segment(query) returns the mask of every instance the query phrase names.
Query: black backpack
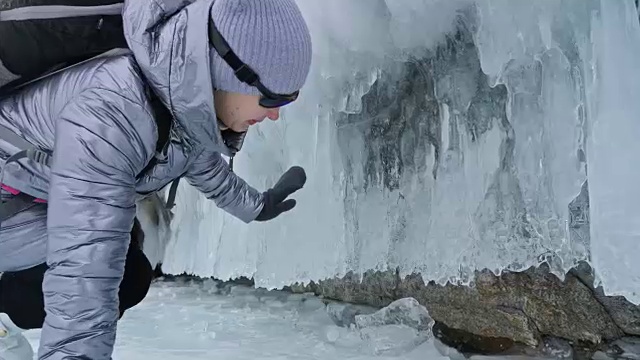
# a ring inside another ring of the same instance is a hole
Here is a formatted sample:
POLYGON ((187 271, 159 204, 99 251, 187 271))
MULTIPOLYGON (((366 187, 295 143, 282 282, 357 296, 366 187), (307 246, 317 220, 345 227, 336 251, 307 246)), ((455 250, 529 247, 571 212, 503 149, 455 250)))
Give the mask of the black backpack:
MULTIPOLYGON (((122 0, 0 0, 0 97, 10 93, 19 87, 58 71, 103 54, 126 50, 127 44, 124 36, 122 18, 122 0)), ((6 128, 0 125, 0 137, 23 150, 6 159, 6 163, 24 158, 28 158, 44 165, 49 165, 51 154, 35 148, 6 128)), ((150 94, 154 108, 158 109, 156 119, 162 134, 157 147, 162 148, 167 140, 172 114, 165 108, 154 94, 150 94)), ((31 205, 34 198, 21 192, 11 203, 3 203, 0 207, 0 221, 31 205)), ((177 179, 171 186, 167 203, 168 208, 173 206, 178 183, 177 179)))
POLYGON ((127 44, 124 36, 121 12, 123 5, 121 0, 0 0, 0 91, 15 87, 51 72, 91 58, 116 48, 126 48, 127 44))

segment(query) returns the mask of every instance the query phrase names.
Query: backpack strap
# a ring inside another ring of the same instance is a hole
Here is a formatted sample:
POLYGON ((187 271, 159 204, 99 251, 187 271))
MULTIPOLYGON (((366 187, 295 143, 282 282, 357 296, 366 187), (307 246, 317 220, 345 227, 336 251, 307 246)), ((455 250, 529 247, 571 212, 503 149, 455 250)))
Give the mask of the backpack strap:
POLYGON ((171 209, 175 206, 175 202, 178 186, 180 181, 180 177, 175 180, 172 183, 170 187, 166 204, 166 209, 171 209))
POLYGON ((3 125, 0 125, 0 138, 6 141, 17 148, 22 150, 9 157, 5 162, 5 166, 9 163, 17 161, 24 158, 27 158, 35 162, 49 167, 51 163, 51 155, 47 152, 36 148, 30 143, 25 140, 3 125))
MULTIPOLYGON (((170 187, 166 203, 166 208, 170 210, 171 209, 176 206, 175 205, 175 201, 178 187, 180 181, 180 177, 175 180, 172 183, 170 187)), ((229 163, 230 171, 233 172, 233 165, 234 157, 231 157, 229 163)))
MULTIPOLYGON (((148 90, 148 96, 154 115, 158 129, 158 141, 156 145, 156 155, 138 176, 140 177, 148 170, 154 167, 157 163, 158 159, 165 150, 167 145, 171 140, 171 131, 173 119, 173 116, 171 112, 162 102, 158 95, 150 88, 148 90)), ((165 206, 166 209, 172 209, 175 205, 175 200, 178 187, 181 178, 179 177, 173 181, 170 187, 167 202, 165 206)))
POLYGON ((38 5, 19 7, 14 9, 4 10, 0 11, 0 21, 14 21, 37 20, 45 20, 103 15, 121 15, 123 10, 124 2, 105 5, 85 6, 61 5, 38 5))
POLYGON ((115 48, 95 56, 81 60, 68 63, 59 64, 51 68, 42 74, 29 78, 19 78, 0 87, 0 97, 8 96, 11 93, 21 88, 38 81, 51 76, 55 74, 80 65, 93 60, 105 57, 132 54, 131 50, 126 48, 115 48))
MULTIPOLYGON (((1 138, 19 149, 23 149, 8 158, 0 171, 0 185, 3 185, 4 174, 7 164, 26 158, 48 167, 51 165, 52 158, 51 154, 35 147, 30 143, 23 139, 8 128, 0 124, 0 138, 1 138)), ((7 200, 0 201, 0 225, 6 220, 25 210, 35 205, 40 201, 35 197, 27 194, 23 192, 19 192, 7 200)))

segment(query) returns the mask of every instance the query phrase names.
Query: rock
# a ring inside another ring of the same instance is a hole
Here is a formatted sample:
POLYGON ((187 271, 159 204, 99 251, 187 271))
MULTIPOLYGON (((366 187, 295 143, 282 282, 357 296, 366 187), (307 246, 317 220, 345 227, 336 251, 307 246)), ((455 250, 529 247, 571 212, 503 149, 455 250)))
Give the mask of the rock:
POLYGON ((628 301, 623 296, 606 296, 602 287, 594 288, 594 273, 592 268, 585 262, 582 262, 569 272, 580 280, 594 292, 596 298, 605 308, 619 328, 626 334, 640 336, 640 306, 635 305, 628 301))
POLYGON ((602 288, 597 288, 595 292, 596 299, 603 305, 614 321, 623 332, 629 335, 635 335, 640 336, 640 307, 633 304, 628 301, 623 297, 619 296, 605 296, 603 292, 602 288))
POLYGON ((533 346, 537 345, 537 329, 523 313, 506 307, 497 307, 486 301, 476 289, 467 287, 450 285, 441 286, 431 283, 426 287, 420 276, 414 275, 406 278, 400 284, 397 292, 399 297, 414 296, 420 303, 425 305, 433 319, 444 324, 449 328, 459 329, 486 338, 506 338, 533 346))
MULTIPOLYGON (((392 271, 365 274, 361 283, 356 275, 350 274, 344 278, 319 281, 316 286, 316 294, 342 301, 379 307, 387 306, 396 299, 413 298, 426 308, 430 317, 448 328, 462 330, 467 333, 477 335, 482 339, 506 339, 511 342, 525 344, 531 347, 539 347, 545 337, 561 338, 593 349, 604 341, 614 340, 625 335, 621 328, 633 330, 638 324, 633 321, 637 308, 610 297, 599 298, 588 285, 588 280, 571 272, 562 281, 550 272, 547 265, 516 273, 505 272, 499 277, 488 271, 476 272, 473 287, 460 286, 449 284, 443 286, 432 283, 425 285, 420 275, 411 275, 401 279, 392 271), (631 320, 624 318, 631 315, 631 320)), ((473 345, 477 349, 482 349, 481 345, 473 345)))
POLYGON ((292 285, 283 287, 283 291, 289 291, 295 293, 301 293, 312 292, 317 294, 320 291, 317 289, 317 285, 315 282, 311 281, 310 283, 305 285, 305 284, 296 283, 292 285))
POLYGON ((433 334, 441 343, 462 353, 491 354, 500 354, 510 349, 514 346, 514 341, 508 338, 500 338, 481 336, 464 331, 451 328, 440 322, 436 322, 433 327, 433 334))
POLYGON ((477 355, 469 356, 469 360, 555 360, 554 358, 538 356, 539 357, 533 357, 526 355, 509 355, 491 356, 477 355))
MULTIPOLYGON (((331 299, 336 299, 342 301, 359 304, 364 304, 380 308, 388 305, 392 302, 397 299, 394 291, 397 285, 398 279, 395 272, 389 271, 385 272, 368 272, 363 275, 362 280, 355 274, 349 273, 341 279, 332 279, 320 281, 314 288, 316 294, 331 299)), ((307 287, 303 291, 310 291, 307 287)))
MULTIPOLYGON (((453 329, 446 328, 444 325, 437 323, 434 327, 434 334, 444 348, 445 343, 450 346, 447 354, 453 354, 457 358, 462 360, 466 357, 470 357, 470 359, 495 359, 499 360, 518 359, 530 360, 541 359, 574 359, 574 354, 573 348, 570 343, 563 339, 549 337, 545 337, 542 341, 540 346, 536 348, 527 347, 504 338, 484 338, 480 336, 453 329)), ((581 357, 575 357, 575 359, 579 360, 581 357)))
POLYGON ((526 355, 510 355, 490 356, 478 355, 474 355, 470 357, 469 356, 469 360, 556 360, 552 358, 542 357, 533 357, 526 355))
POLYGON ((595 297, 592 291, 582 282, 574 276, 568 274, 563 282, 557 277, 549 272, 547 266, 543 266, 518 273, 505 273, 499 277, 487 272, 482 272, 476 276, 476 287, 485 304, 492 305, 499 311, 503 309, 511 309, 516 313, 526 316, 535 327, 538 336, 545 335, 558 337, 578 342, 597 344, 605 340, 615 339, 623 335, 621 331, 606 310, 595 297))

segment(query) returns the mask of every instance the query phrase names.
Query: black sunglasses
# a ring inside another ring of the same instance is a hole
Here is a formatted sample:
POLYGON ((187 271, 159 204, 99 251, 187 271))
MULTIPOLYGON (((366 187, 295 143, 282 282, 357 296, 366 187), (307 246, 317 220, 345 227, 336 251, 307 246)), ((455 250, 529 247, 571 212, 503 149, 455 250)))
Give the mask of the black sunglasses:
POLYGON ((258 75, 246 64, 241 61, 235 54, 215 26, 211 19, 209 22, 209 39, 213 47, 222 58, 234 71, 237 78, 248 85, 256 87, 262 94, 259 101, 260 106, 267 108, 278 108, 289 104, 297 99, 299 91, 286 95, 273 93, 262 84, 258 75))

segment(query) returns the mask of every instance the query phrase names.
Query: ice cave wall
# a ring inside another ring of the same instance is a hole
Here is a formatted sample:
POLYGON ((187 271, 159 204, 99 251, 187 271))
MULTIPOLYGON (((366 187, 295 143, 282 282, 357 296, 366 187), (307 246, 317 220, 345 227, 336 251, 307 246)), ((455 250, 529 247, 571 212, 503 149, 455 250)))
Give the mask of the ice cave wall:
POLYGON ((559 275, 582 259, 593 263, 606 290, 640 302, 640 263, 640 212, 638 208, 640 171, 634 165, 637 147, 640 82, 640 30, 634 0, 584 0, 532 1, 494 0, 297 0, 313 31, 314 66, 300 100, 284 110, 280 121, 252 128, 242 151, 235 161, 235 171, 257 188, 266 189, 292 164, 306 168, 309 182, 297 195, 298 208, 270 223, 246 225, 217 209, 214 203, 182 183, 163 269, 172 273, 186 272, 225 279, 241 276, 254 277, 259 286, 274 287, 371 270, 400 269, 401 274, 421 273, 425 280, 469 282, 475 269, 520 270, 547 260, 559 275))

